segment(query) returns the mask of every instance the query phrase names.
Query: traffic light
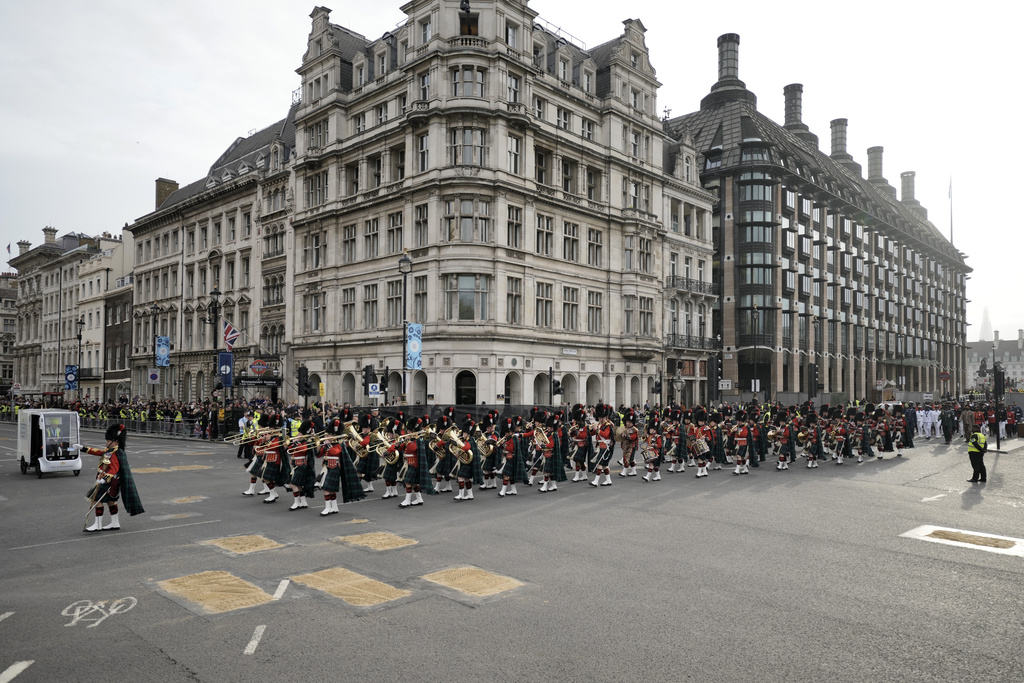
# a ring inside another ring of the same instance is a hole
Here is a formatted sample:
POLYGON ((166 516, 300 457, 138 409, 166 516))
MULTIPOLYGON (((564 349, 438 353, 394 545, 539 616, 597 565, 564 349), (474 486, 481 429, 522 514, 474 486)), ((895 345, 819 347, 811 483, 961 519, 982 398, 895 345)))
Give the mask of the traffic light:
POLYGON ((307 389, 308 385, 308 369, 304 365, 297 368, 297 388, 299 395, 304 396, 308 395, 307 389))
POLYGON ((389 379, 389 368, 390 367, 386 366, 383 374, 380 379, 379 388, 380 386, 381 391, 385 391, 388 389, 389 379))
POLYGON ((994 396, 997 398, 1003 397, 1005 390, 1005 376, 1003 370, 996 368, 994 376, 994 396))
POLYGON ((719 358, 716 356, 711 356, 708 360, 707 368, 708 376, 708 400, 713 401, 718 400, 719 394, 720 371, 719 358))
POLYGON ((654 381, 653 392, 655 394, 660 395, 662 391, 662 380, 658 379, 654 381))
POLYGON ((809 363, 807 366, 807 384, 808 396, 811 400, 817 396, 818 386, 818 369, 816 363, 809 363))
POLYGON ((560 380, 554 379, 552 381, 552 395, 559 395, 565 393, 561 385, 560 380))
POLYGON ((363 377, 362 382, 364 391, 364 395, 369 395, 370 391, 370 385, 376 382, 376 377, 373 365, 366 365, 363 369, 363 377))

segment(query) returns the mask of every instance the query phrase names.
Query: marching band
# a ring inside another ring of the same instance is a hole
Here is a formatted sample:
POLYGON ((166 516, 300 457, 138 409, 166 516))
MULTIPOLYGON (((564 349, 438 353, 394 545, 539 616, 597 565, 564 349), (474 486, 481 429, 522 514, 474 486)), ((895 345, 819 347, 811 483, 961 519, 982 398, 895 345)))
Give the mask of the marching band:
POLYGON ((743 475, 769 458, 777 462, 776 471, 784 471, 802 455, 810 469, 830 460, 841 466, 857 452, 857 463, 891 452, 901 458, 909 434, 902 406, 859 408, 808 404, 792 408, 754 403, 741 409, 715 411, 677 406, 641 412, 600 403, 590 408, 578 404, 566 411, 533 409, 528 419, 490 411, 477 423, 470 414, 457 422, 454 408, 447 408, 435 422, 402 414, 381 420, 375 409, 357 416, 347 408, 330 417, 300 417, 297 408, 283 415, 270 411, 241 423, 241 433, 228 441, 242 447, 250 487, 242 495, 255 496, 257 483, 263 481, 264 504, 276 502, 280 486, 293 493, 290 511, 303 510, 319 489, 325 501, 321 516, 338 513, 338 492, 344 502, 354 502, 373 492, 373 481, 384 480, 384 499, 399 496, 399 485, 405 489, 401 509, 424 505, 423 495, 451 492, 453 478, 459 487, 454 501, 474 501, 474 490, 498 489, 497 478, 501 478, 499 497, 518 495, 517 484, 540 484, 539 493, 558 491, 558 483, 567 481, 567 468, 574 474, 572 482, 587 481, 592 487, 611 486, 610 465, 617 445, 621 450, 619 477, 635 477, 638 454, 646 472, 641 481, 660 482, 663 463, 669 463, 667 473, 681 473, 694 466, 698 480, 731 463, 733 475, 743 475))

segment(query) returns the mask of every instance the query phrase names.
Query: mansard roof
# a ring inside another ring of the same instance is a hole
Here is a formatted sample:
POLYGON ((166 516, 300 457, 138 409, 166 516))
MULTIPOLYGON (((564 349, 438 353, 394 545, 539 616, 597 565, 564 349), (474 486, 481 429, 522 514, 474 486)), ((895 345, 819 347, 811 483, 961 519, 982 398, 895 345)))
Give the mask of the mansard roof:
POLYGON ((730 173, 739 167, 742 147, 759 141, 770 150, 771 164, 784 176, 788 176, 784 182, 797 184, 801 192, 843 208, 843 212, 868 226, 880 223, 887 224, 904 235, 918 248, 935 252, 955 262, 962 268, 969 271, 960 253, 932 223, 898 200, 892 187, 878 180, 869 180, 824 153, 811 143, 757 111, 755 103, 743 96, 710 103, 698 111, 666 121, 665 131, 678 140, 688 129, 701 160, 699 168, 704 169, 703 161, 711 150, 721 150, 720 173, 730 173))

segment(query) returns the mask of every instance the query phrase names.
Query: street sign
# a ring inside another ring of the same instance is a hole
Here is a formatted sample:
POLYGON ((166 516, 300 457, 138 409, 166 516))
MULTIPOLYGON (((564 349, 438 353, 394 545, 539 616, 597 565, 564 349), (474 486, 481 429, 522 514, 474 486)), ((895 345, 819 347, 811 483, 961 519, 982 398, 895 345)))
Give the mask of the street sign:
POLYGON ((264 373, 268 370, 268 366, 266 362, 260 359, 256 359, 250 364, 249 368, 252 373, 258 376, 262 375, 264 373))
POLYGON ((16 390, 20 390, 22 387, 23 386, 19 383, 15 383, 12 385, 12 389, 16 390))
POLYGON ((151 384, 158 384, 160 381, 160 373, 159 369, 150 369, 148 373, 148 382, 151 384))
POLYGON ((944 371, 940 373, 939 372, 938 379, 941 381, 945 382, 950 380, 951 376, 949 372, 944 371))
POLYGON ((380 387, 379 383, 369 383, 368 394, 370 398, 376 398, 381 396, 380 387))
POLYGON ((883 379, 879 379, 877 380, 876 381, 876 389, 882 389, 885 385, 885 380, 883 379))
POLYGON ((719 390, 732 390, 732 379, 720 379, 719 382, 719 390))

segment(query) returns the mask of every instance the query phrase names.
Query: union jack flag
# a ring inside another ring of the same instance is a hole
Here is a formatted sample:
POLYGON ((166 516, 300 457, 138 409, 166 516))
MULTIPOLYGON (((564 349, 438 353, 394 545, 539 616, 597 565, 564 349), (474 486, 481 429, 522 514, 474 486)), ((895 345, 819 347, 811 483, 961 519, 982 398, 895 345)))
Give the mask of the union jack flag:
POLYGON ((242 333, 236 328, 226 319, 224 319, 224 325, 223 336, 226 350, 231 351, 234 344, 242 333))

